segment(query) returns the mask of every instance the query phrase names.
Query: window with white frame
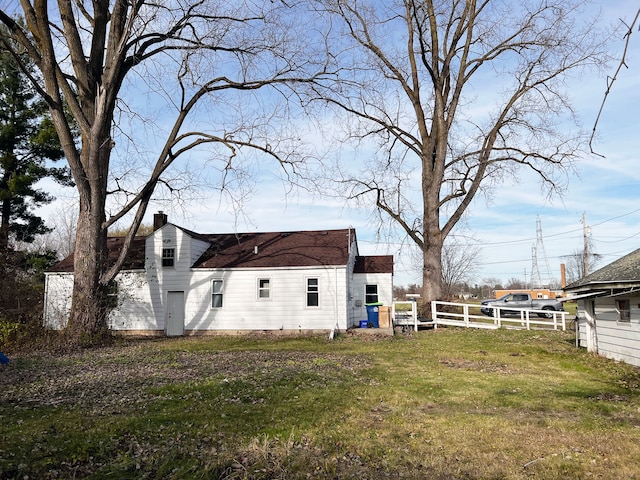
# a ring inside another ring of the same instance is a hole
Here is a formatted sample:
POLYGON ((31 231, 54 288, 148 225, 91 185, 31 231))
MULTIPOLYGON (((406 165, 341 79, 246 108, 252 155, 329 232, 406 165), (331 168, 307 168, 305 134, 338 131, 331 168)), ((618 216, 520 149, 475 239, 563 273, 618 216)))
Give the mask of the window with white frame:
POLYGON ((258 280, 258 299, 265 300, 270 298, 270 279, 266 278, 261 278, 259 279, 258 280))
POLYGON ((107 301, 108 307, 112 309, 118 307, 118 298, 119 286, 116 280, 112 280, 107 286, 107 301))
POLYGON ((211 308, 223 308, 223 280, 219 279, 213 279, 212 282, 212 299, 211 308))
POLYGON ((319 279, 314 277, 315 278, 306 278, 306 307, 319 307, 319 279))
POLYGON ((630 322, 630 302, 627 298, 622 300, 616 300, 616 304, 619 316, 619 322, 630 322))
POLYGON ((374 303, 378 303, 378 285, 376 284, 366 284, 365 287, 365 304, 374 303))
POLYGON ((173 267, 175 263, 175 248, 163 248, 162 251, 162 266, 165 267, 173 267))

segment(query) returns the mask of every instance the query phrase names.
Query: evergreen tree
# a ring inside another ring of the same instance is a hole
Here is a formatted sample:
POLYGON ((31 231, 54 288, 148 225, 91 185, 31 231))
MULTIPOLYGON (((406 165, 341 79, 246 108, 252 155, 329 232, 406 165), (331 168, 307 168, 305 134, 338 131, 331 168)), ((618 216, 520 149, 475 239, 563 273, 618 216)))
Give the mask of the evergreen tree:
POLYGON ((42 190, 36 188, 36 183, 44 178, 49 177, 63 184, 70 184, 69 168, 55 168, 46 164, 63 159, 63 152, 45 101, 38 95, 20 65, 22 64, 28 71, 32 70, 32 61, 26 53, 15 55, 6 47, 10 45, 13 52, 20 52, 19 48, 10 38, 4 26, 0 30, 0 213, 0 251, 7 251, 10 236, 24 242, 32 242, 36 235, 50 231, 43 219, 33 213, 34 208, 51 202, 54 198, 42 190))

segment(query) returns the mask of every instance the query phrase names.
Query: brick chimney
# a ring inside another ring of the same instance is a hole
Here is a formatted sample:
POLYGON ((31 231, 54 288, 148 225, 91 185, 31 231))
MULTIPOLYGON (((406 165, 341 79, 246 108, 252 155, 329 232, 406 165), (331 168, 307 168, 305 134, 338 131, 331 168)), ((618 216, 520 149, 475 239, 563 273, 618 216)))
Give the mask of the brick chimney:
POLYGON ((153 223, 153 231, 156 231, 167 223, 167 215, 162 212, 164 211, 157 211, 159 212, 154 214, 153 223))

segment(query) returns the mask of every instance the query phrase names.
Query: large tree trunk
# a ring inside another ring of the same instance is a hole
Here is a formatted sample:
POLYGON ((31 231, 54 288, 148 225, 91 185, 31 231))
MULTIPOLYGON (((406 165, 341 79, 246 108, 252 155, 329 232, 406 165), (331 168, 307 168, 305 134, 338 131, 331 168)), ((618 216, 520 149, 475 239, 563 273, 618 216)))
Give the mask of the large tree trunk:
POLYGON ((80 195, 74 259, 74 281, 71 312, 66 332, 69 341, 78 345, 98 345, 104 343, 109 336, 107 325, 107 318, 109 313, 107 291, 108 280, 104 277, 108 267, 107 232, 105 217, 105 209, 107 194, 107 182, 108 168, 111 150, 111 141, 108 128, 110 122, 104 122, 105 127, 91 136, 83 137, 83 148, 81 154, 81 160, 87 178, 75 178, 80 195))
POLYGON ((104 209, 96 207, 89 202, 81 200, 78 220, 74 258, 74 282, 72 298, 72 307, 66 333, 72 343, 81 345, 100 344, 108 337, 107 320, 108 311, 107 306, 107 293, 106 288, 100 281, 107 264, 107 240, 106 232, 103 228, 104 220, 104 209))
POLYGON ((425 207, 424 218, 423 267, 423 286, 422 297, 424 304, 425 314, 430 316, 431 310, 431 301, 442 299, 442 261, 443 235, 439 225, 439 209, 431 203, 425 207))

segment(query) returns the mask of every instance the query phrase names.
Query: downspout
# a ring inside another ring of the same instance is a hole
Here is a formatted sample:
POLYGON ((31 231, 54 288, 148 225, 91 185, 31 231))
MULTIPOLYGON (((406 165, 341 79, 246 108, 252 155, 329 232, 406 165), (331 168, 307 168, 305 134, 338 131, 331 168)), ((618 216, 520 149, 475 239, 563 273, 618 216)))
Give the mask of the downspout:
POLYGON ((49 275, 45 274, 45 279, 44 300, 44 304, 42 324, 43 327, 47 327, 48 310, 49 296, 49 275))
POLYGON ((338 284, 338 271, 336 266, 334 266, 334 277, 335 287, 334 285, 335 291, 334 305, 335 311, 335 324, 334 328, 339 329, 338 317, 339 313, 338 298, 339 293, 338 284))

